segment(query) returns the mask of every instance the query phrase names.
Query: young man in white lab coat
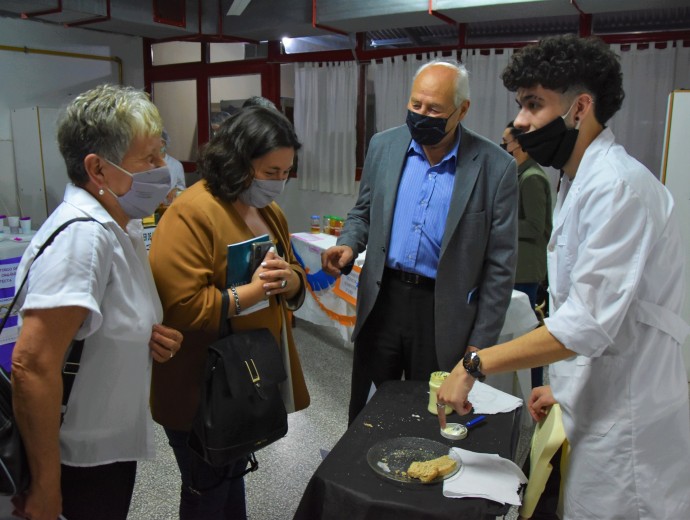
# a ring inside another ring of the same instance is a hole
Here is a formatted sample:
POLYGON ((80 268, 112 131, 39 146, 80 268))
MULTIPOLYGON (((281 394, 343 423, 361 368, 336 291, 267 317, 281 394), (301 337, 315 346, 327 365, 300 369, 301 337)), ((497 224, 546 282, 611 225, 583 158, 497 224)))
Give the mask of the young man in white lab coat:
POLYGON ((578 38, 571 35, 546 39, 515 54, 501 77, 509 90, 514 91, 520 108, 514 124, 526 133, 518 137, 520 144, 538 163, 564 171, 554 215, 554 228, 548 246, 548 274, 552 301, 550 317, 545 320, 545 326, 505 344, 468 354, 454 369, 438 393, 438 402, 450 404, 461 414, 471 411, 468 395, 475 379, 488 374, 549 364, 550 387, 536 388, 529 402, 530 413, 538 421, 555 401, 561 404, 564 425, 571 448, 568 471, 565 477, 564 515, 566 519, 690 519, 690 423, 687 379, 681 347, 690 330, 680 316, 684 298, 684 256, 672 196, 651 173, 617 144, 605 124, 623 103, 622 76, 617 56, 600 40, 578 38))

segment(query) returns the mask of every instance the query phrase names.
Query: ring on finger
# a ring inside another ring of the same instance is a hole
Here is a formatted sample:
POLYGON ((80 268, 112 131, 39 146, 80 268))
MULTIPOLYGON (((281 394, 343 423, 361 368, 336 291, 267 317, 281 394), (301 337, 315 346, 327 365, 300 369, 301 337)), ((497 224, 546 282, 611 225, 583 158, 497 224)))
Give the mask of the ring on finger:
POLYGON ((173 358, 174 354, 174 352, 172 349, 170 352, 170 358, 173 358))
POLYGON ((281 283, 281 288, 285 288, 286 287, 288 282, 287 281, 286 279, 283 279, 281 283))
POLYGON ((436 405, 438 409, 443 408, 446 406, 444 405, 446 404, 437 402, 436 405))

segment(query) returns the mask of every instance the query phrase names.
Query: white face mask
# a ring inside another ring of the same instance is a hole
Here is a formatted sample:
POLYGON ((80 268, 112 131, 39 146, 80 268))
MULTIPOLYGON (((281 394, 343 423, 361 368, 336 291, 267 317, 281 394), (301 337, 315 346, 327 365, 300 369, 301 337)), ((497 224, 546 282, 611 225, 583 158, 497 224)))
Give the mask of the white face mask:
POLYGON ((121 207, 130 218, 137 219, 153 214, 160 203, 164 201, 171 188, 171 176, 168 167, 164 166, 141 172, 132 173, 106 159, 105 160, 109 163, 121 171, 132 177, 132 185, 129 191, 122 196, 118 196, 108 188, 108 190, 118 201, 121 207))
POLYGON ((238 197, 240 201, 246 205, 258 208, 262 208, 270 204, 277 196, 281 194, 285 185, 285 180, 263 180, 254 178, 251 185, 243 192, 238 197))

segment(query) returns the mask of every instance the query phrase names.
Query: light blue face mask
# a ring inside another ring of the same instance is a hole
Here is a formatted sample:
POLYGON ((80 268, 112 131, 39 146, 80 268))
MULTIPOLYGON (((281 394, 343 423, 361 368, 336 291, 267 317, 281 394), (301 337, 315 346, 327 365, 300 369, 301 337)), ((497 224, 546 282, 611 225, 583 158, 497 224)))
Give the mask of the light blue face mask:
POLYGON ((263 180, 254 178, 250 186, 243 192, 239 194, 239 200, 246 205, 258 208, 262 208, 270 204, 276 197, 282 193, 285 185, 285 180, 263 180))
POLYGON ((105 160, 110 164, 128 175, 132 178, 132 185, 129 191, 122 196, 118 196, 108 188, 108 190, 117 200, 120 206, 130 218, 135 219, 143 218, 154 213, 159 204, 164 201, 171 188, 171 176, 168 167, 164 166, 141 172, 132 173, 106 159, 105 160))

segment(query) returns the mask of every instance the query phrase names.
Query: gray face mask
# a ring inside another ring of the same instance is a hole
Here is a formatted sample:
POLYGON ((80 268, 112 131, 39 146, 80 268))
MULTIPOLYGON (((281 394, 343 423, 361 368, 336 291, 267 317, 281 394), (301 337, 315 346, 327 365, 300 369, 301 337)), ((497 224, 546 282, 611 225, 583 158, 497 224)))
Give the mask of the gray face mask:
POLYGON ((168 167, 164 166, 142 172, 132 173, 106 159, 111 165, 132 177, 132 185, 129 191, 122 196, 118 196, 108 188, 108 190, 118 201, 121 207, 130 218, 137 219, 143 218, 153 213, 160 203, 164 201, 166 196, 171 189, 171 177, 168 167))
POLYGON ((250 186, 243 192, 238 197, 241 202, 247 205, 258 208, 262 208, 270 204, 276 197, 282 193, 285 185, 285 181, 275 180, 262 180, 254 178, 250 186))

